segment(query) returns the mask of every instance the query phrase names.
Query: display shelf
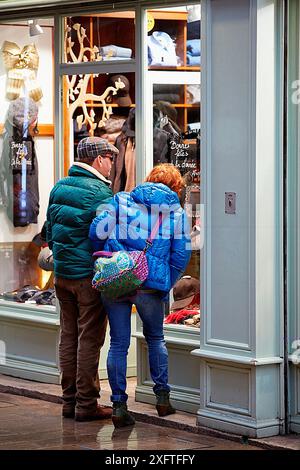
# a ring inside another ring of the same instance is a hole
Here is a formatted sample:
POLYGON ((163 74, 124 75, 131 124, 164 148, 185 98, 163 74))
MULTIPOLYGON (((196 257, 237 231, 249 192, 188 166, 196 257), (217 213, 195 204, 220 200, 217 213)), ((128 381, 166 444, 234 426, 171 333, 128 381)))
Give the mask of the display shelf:
POLYGON ((97 14, 93 13, 93 17, 103 18, 124 19, 135 19, 135 12, 133 11, 120 11, 116 12, 102 13, 97 14))
POLYGON ((199 109, 199 103, 195 104, 184 104, 186 103, 178 104, 172 104, 172 103, 169 105, 175 108, 186 108, 199 109))
MULTIPOLYGON (((99 107, 99 108, 103 107, 103 104, 99 103, 86 103, 86 106, 89 107, 99 107)), ((120 105, 112 103, 114 104, 110 104, 108 105, 112 107, 113 108, 122 108, 124 107, 120 105)), ((131 106, 127 106, 124 108, 126 108, 130 107, 128 108, 136 107, 136 105, 134 104, 129 105, 131 106)))
POLYGON ((186 11, 166 10, 156 9, 158 10, 152 9, 154 10, 148 10, 148 12, 152 15, 155 20, 182 21, 186 21, 187 19, 187 13, 186 11))
POLYGON ((166 71, 170 70, 171 71, 177 70, 184 71, 201 71, 201 66, 187 66, 189 65, 183 66, 163 66, 157 65, 153 66, 149 65, 148 68, 148 70, 153 70, 166 71))
MULTIPOLYGON (((199 108, 199 104, 184 104, 182 103, 178 104, 174 104, 170 103, 170 107, 171 106, 175 108, 186 108, 197 109, 199 108)), ((103 107, 103 104, 99 103, 86 103, 86 106, 89 107, 103 107)), ((117 104, 110 104, 109 106, 113 107, 114 108, 121 108, 124 107, 117 104)), ((124 106, 127 107, 136 107, 136 104, 132 104, 129 106, 124 106)))

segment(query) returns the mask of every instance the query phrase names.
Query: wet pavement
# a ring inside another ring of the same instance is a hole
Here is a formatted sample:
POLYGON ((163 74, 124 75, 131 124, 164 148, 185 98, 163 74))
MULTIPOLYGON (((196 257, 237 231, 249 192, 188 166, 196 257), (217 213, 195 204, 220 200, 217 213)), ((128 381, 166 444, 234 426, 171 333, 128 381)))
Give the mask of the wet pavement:
POLYGON ((110 420, 84 423, 78 423, 71 419, 65 419, 61 417, 61 405, 40 400, 0 392, 0 450, 178 450, 262 450, 254 446, 210 436, 203 435, 172 428, 143 423, 137 421, 135 426, 115 430, 110 420))

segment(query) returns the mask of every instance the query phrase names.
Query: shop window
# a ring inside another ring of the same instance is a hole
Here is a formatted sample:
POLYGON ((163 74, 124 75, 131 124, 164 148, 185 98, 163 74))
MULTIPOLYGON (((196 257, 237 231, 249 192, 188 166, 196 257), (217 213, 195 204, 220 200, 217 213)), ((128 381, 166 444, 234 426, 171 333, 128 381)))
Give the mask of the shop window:
POLYGON ((42 248, 47 259, 43 228, 46 218, 49 194, 54 182, 54 133, 53 110, 54 82, 53 19, 45 19, 38 22, 32 20, 0 24, 0 60, 1 64, 0 83, 0 211, 0 303, 9 302, 28 304, 38 309, 45 309, 55 312, 55 298, 52 272, 40 268, 39 261, 42 248))
POLYGON ((130 73, 108 74, 69 76, 64 76, 64 111, 65 117, 64 121, 65 131, 64 145, 65 165, 65 173, 76 158, 78 141, 90 135, 104 138, 117 147, 120 153, 110 175, 114 193, 124 189, 130 191, 136 184, 135 135, 135 73, 130 73))
POLYGON ((200 16, 200 5, 188 5, 188 6, 165 8, 154 10, 148 10, 147 14, 148 20, 148 36, 147 40, 148 50, 148 64, 149 70, 182 70, 199 71, 201 63, 200 16))
POLYGON ((64 56, 63 61, 67 63, 93 61, 109 61, 113 60, 121 63, 125 60, 129 60, 135 57, 135 11, 128 11, 126 12, 114 12, 93 14, 92 16, 87 16, 69 17, 65 18, 65 39, 64 56), (87 44, 88 49, 85 48, 84 44, 87 44))
POLYGON ((171 299, 169 307, 166 311, 165 324, 180 324, 189 327, 200 327, 200 259, 201 237, 200 231, 201 221, 200 190, 200 140, 201 136, 200 109, 200 87, 201 51, 200 28, 201 16, 200 5, 189 5, 180 7, 147 11, 148 19, 148 81, 152 98, 153 114, 153 166, 162 163, 172 163, 180 170, 185 182, 185 188, 181 195, 181 202, 185 207, 191 224, 192 254, 190 262, 183 277, 176 284, 171 294, 171 299))

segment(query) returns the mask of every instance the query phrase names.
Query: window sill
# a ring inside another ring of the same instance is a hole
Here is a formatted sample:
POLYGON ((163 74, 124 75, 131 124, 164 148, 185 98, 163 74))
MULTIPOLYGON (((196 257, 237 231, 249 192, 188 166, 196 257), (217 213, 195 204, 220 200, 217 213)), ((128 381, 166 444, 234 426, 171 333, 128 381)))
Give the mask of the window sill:
POLYGON ((31 304, 18 303, 2 300, 0 300, 0 317, 3 318, 9 319, 13 321, 17 320, 20 321, 26 321, 43 324, 52 325, 59 325, 59 316, 56 307, 41 305, 43 306, 39 306, 31 304))

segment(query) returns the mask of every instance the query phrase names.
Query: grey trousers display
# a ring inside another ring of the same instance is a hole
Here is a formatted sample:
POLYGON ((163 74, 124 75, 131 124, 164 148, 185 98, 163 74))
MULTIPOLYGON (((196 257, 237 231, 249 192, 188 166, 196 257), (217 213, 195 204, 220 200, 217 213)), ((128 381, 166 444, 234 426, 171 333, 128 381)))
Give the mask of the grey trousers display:
POLYGON ((55 278, 55 285, 56 293, 60 306, 60 324, 59 361, 61 376, 63 403, 65 407, 76 407, 76 411, 94 412, 96 408, 100 389, 98 373, 100 350, 105 340, 107 321, 107 316, 102 303, 100 294, 91 287, 91 277, 82 279, 75 279, 55 278))

